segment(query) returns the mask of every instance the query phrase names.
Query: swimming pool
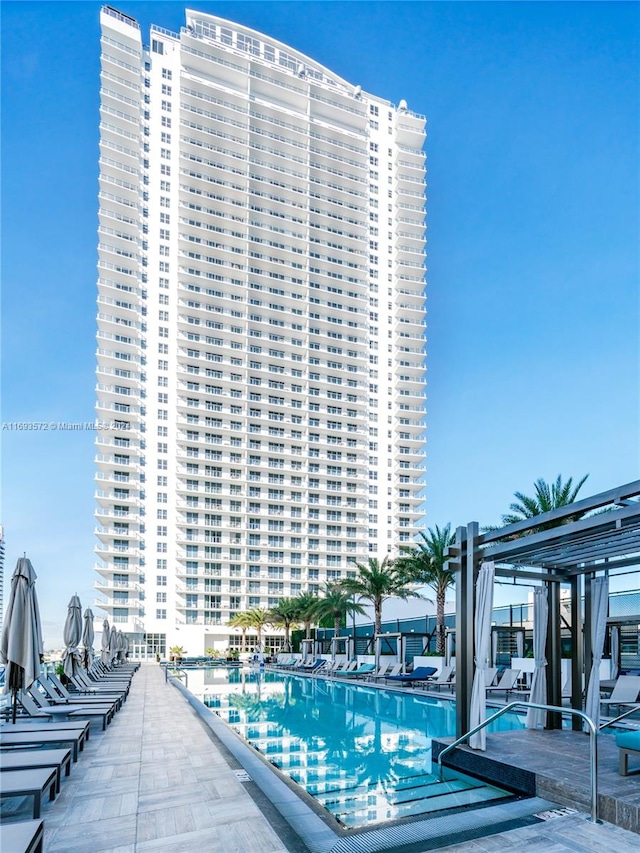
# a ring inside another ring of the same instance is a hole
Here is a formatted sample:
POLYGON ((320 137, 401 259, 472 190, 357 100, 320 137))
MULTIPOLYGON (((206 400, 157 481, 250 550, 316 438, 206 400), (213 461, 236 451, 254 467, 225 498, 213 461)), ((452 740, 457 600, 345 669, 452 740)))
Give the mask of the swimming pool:
MULTIPOLYGON (((459 774, 441 783, 431 768, 431 737, 452 736, 455 731, 455 705, 450 701, 403 692, 391 691, 333 679, 313 678, 276 672, 219 668, 189 672, 189 689, 278 768, 306 790, 343 825, 352 827, 507 797, 506 792, 459 774)), ((524 726, 518 715, 505 715, 494 724, 502 731, 524 726)))

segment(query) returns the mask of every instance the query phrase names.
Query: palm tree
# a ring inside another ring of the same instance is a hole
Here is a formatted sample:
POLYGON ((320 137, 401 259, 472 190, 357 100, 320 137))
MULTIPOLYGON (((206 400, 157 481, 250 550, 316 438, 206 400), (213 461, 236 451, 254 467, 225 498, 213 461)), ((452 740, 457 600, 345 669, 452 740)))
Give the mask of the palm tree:
POLYGON ((269 612, 260 608, 254 608, 246 612, 249 617, 248 627, 255 628, 257 635, 257 640, 258 648, 262 650, 262 631, 265 626, 270 624, 269 612))
MULTIPOLYGON (((550 486, 542 477, 534 483, 535 497, 529 497, 520 492, 513 493, 517 501, 510 504, 510 513, 502 515, 502 524, 507 525, 516 523, 573 503, 576 499, 578 493, 589 475, 587 473, 574 487, 572 476, 563 484, 561 474, 550 486)), ((548 522, 527 532, 537 532, 578 520, 584 516, 586 512, 579 512, 573 515, 554 522, 548 522)))
POLYGON ((359 573, 355 578, 348 578, 342 581, 341 586, 346 592, 372 602, 374 609, 374 628, 375 634, 381 634, 382 616, 382 607, 384 600, 390 597, 396 597, 404 599, 418 596, 408 585, 408 579, 399 571, 394 563, 386 556, 381 562, 376 558, 370 558, 366 564, 355 563, 359 573))
POLYGON ((305 629, 305 638, 310 640, 311 629, 311 625, 316 619, 316 611, 318 600, 318 596, 310 592, 305 592, 300 594, 293 599, 297 606, 298 618, 303 624, 305 629))
POLYGON ((322 595, 316 599, 315 616, 318 621, 327 618, 332 618, 334 623, 334 637, 338 636, 342 622, 346 619, 347 614, 353 613, 364 614, 364 608, 353 600, 352 594, 344 589, 343 585, 336 583, 331 584, 327 583, 323 587, 322 595))
POLYGON ((410 581, 431 587, 436 592, 436 650, 438 654, 445 654, 445 644, 444 614, 446 591, 455 584, 455 573, 447 567, 447 558, 445 554, 447 548, 455 542, 455 534, 451 532, 451 525, 447 524, 442 530, 436 524, 435 529, 428 528, 428 534, 423 531, 420 532, 420 539, 413 548, 403 548, 404 554, 396 562, 398 570, 410 581))
POLYGON ((243 611, 235 614, 228 622, 228 626, 233 627, 240 628, 242 636, 242 651, 246 653, 246 632, 248 628, 254 627, 254 623, 250 611, 243 611))
POLYGON ((299 610, 296 600, 291 598, 283 598, 278 601, 277 605, 269 610, 268 614, 269 622, 273 625, 279 625, 284 627, 285 634, 284 651, 290 651, 291 647, 290 640, 290 634, 291 626, 297 622, 299 618, 299 610))

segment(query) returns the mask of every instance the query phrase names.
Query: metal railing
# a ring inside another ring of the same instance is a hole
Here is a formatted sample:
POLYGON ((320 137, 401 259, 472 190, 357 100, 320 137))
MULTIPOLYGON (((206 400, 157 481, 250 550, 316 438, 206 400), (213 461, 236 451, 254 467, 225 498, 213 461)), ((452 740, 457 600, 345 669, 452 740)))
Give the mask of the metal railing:
POLYGON ((635 705, 617 717, 613 719, 606 722, 599 726, 599 731, 612 725, 636 712, 640 711, 640 705, 635 705))
POLYGON ((165 675, 165 682, 168 682, 169 675, 180 680, 184 679, 184 684, 188 689, 188 674, 186 670, 182 668, 175 667, 170 664, 163 664, 165 675))
POLYGON ((517 701, 508 704, 465 734, 458 738, 438 754, 439 779, 443 780, 443 773, 442 760, 444 756, 471 736, 484 728, 507 712, 519 707, 536 709, 545 711, 558 712, 564 715, 573 715, 582 719, 588 725, 590 736, 590 779, 591 801, 591 816, 587 819, 593 823, 601 823, 598 818, 597 744, 598 731, 592 719, 583 712, 578 710, 527 702, 517 701))

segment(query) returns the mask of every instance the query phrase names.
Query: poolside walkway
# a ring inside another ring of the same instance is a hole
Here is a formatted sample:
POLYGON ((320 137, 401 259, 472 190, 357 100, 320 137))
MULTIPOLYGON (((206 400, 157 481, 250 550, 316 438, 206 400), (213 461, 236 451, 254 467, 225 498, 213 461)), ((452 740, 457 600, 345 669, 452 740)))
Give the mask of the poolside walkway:
POLYGON ((44 809, 45 831, 45 852, 50 853, 141 853, 146 850, 167 853, 185 853, 207 851, 222 853, 285 853, 287 848, 276 834, 180 692, 164 681, 163 671, 156 665, 142 665, 133 680, 128 700, 104 734, 92 731, 90 740, 55 802, 44 809))
MULTIPOLYGON (((192 853, 305 853, 306 847, 263 797, 238 777, 234 762, 211 734, 178 688, 165 683, 163 670, 155 664, 143 664, 134 678, 129 698, 105 733, 92 731, 90 740, 55 801, 42 808, 45 825, 45 853, 192 853)), ((638 853, 638 836, 609 824, 595 825, 588 823, 584 814, 576 814, 449 846, 437 846, 448 853, 481 853, 499 850, 503 853, 598 853, 615 849, 616 853, 638 853)), ((362 850, 356 835, 336 841, 336 850, 353 852, 362 850)), ((417 843, 403 849, 403 853, 419 853, 436 847, 417 843)))

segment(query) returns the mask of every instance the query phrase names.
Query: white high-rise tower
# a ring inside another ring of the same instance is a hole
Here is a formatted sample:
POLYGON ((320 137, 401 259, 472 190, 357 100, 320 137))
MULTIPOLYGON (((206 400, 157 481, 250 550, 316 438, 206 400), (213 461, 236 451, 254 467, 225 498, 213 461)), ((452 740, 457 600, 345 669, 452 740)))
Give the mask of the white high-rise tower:
POLYGON ((425 224, 424 118, 362 91, 296 50, 238 24, 189 10, 180 34, 152 26, 149 50, 144 47, 138 22, 106 6, 102 10, 97 408, 101 428, 97 448, 97 501, 100 608, 128 635, 134 654, 164 653, 175 643, 193 655, 239 642, 227 624, 233 613, 265 607, 354 572, 354 562, 396 553, 400 544, 412 542, 421 514, 424 442, 425 224))

